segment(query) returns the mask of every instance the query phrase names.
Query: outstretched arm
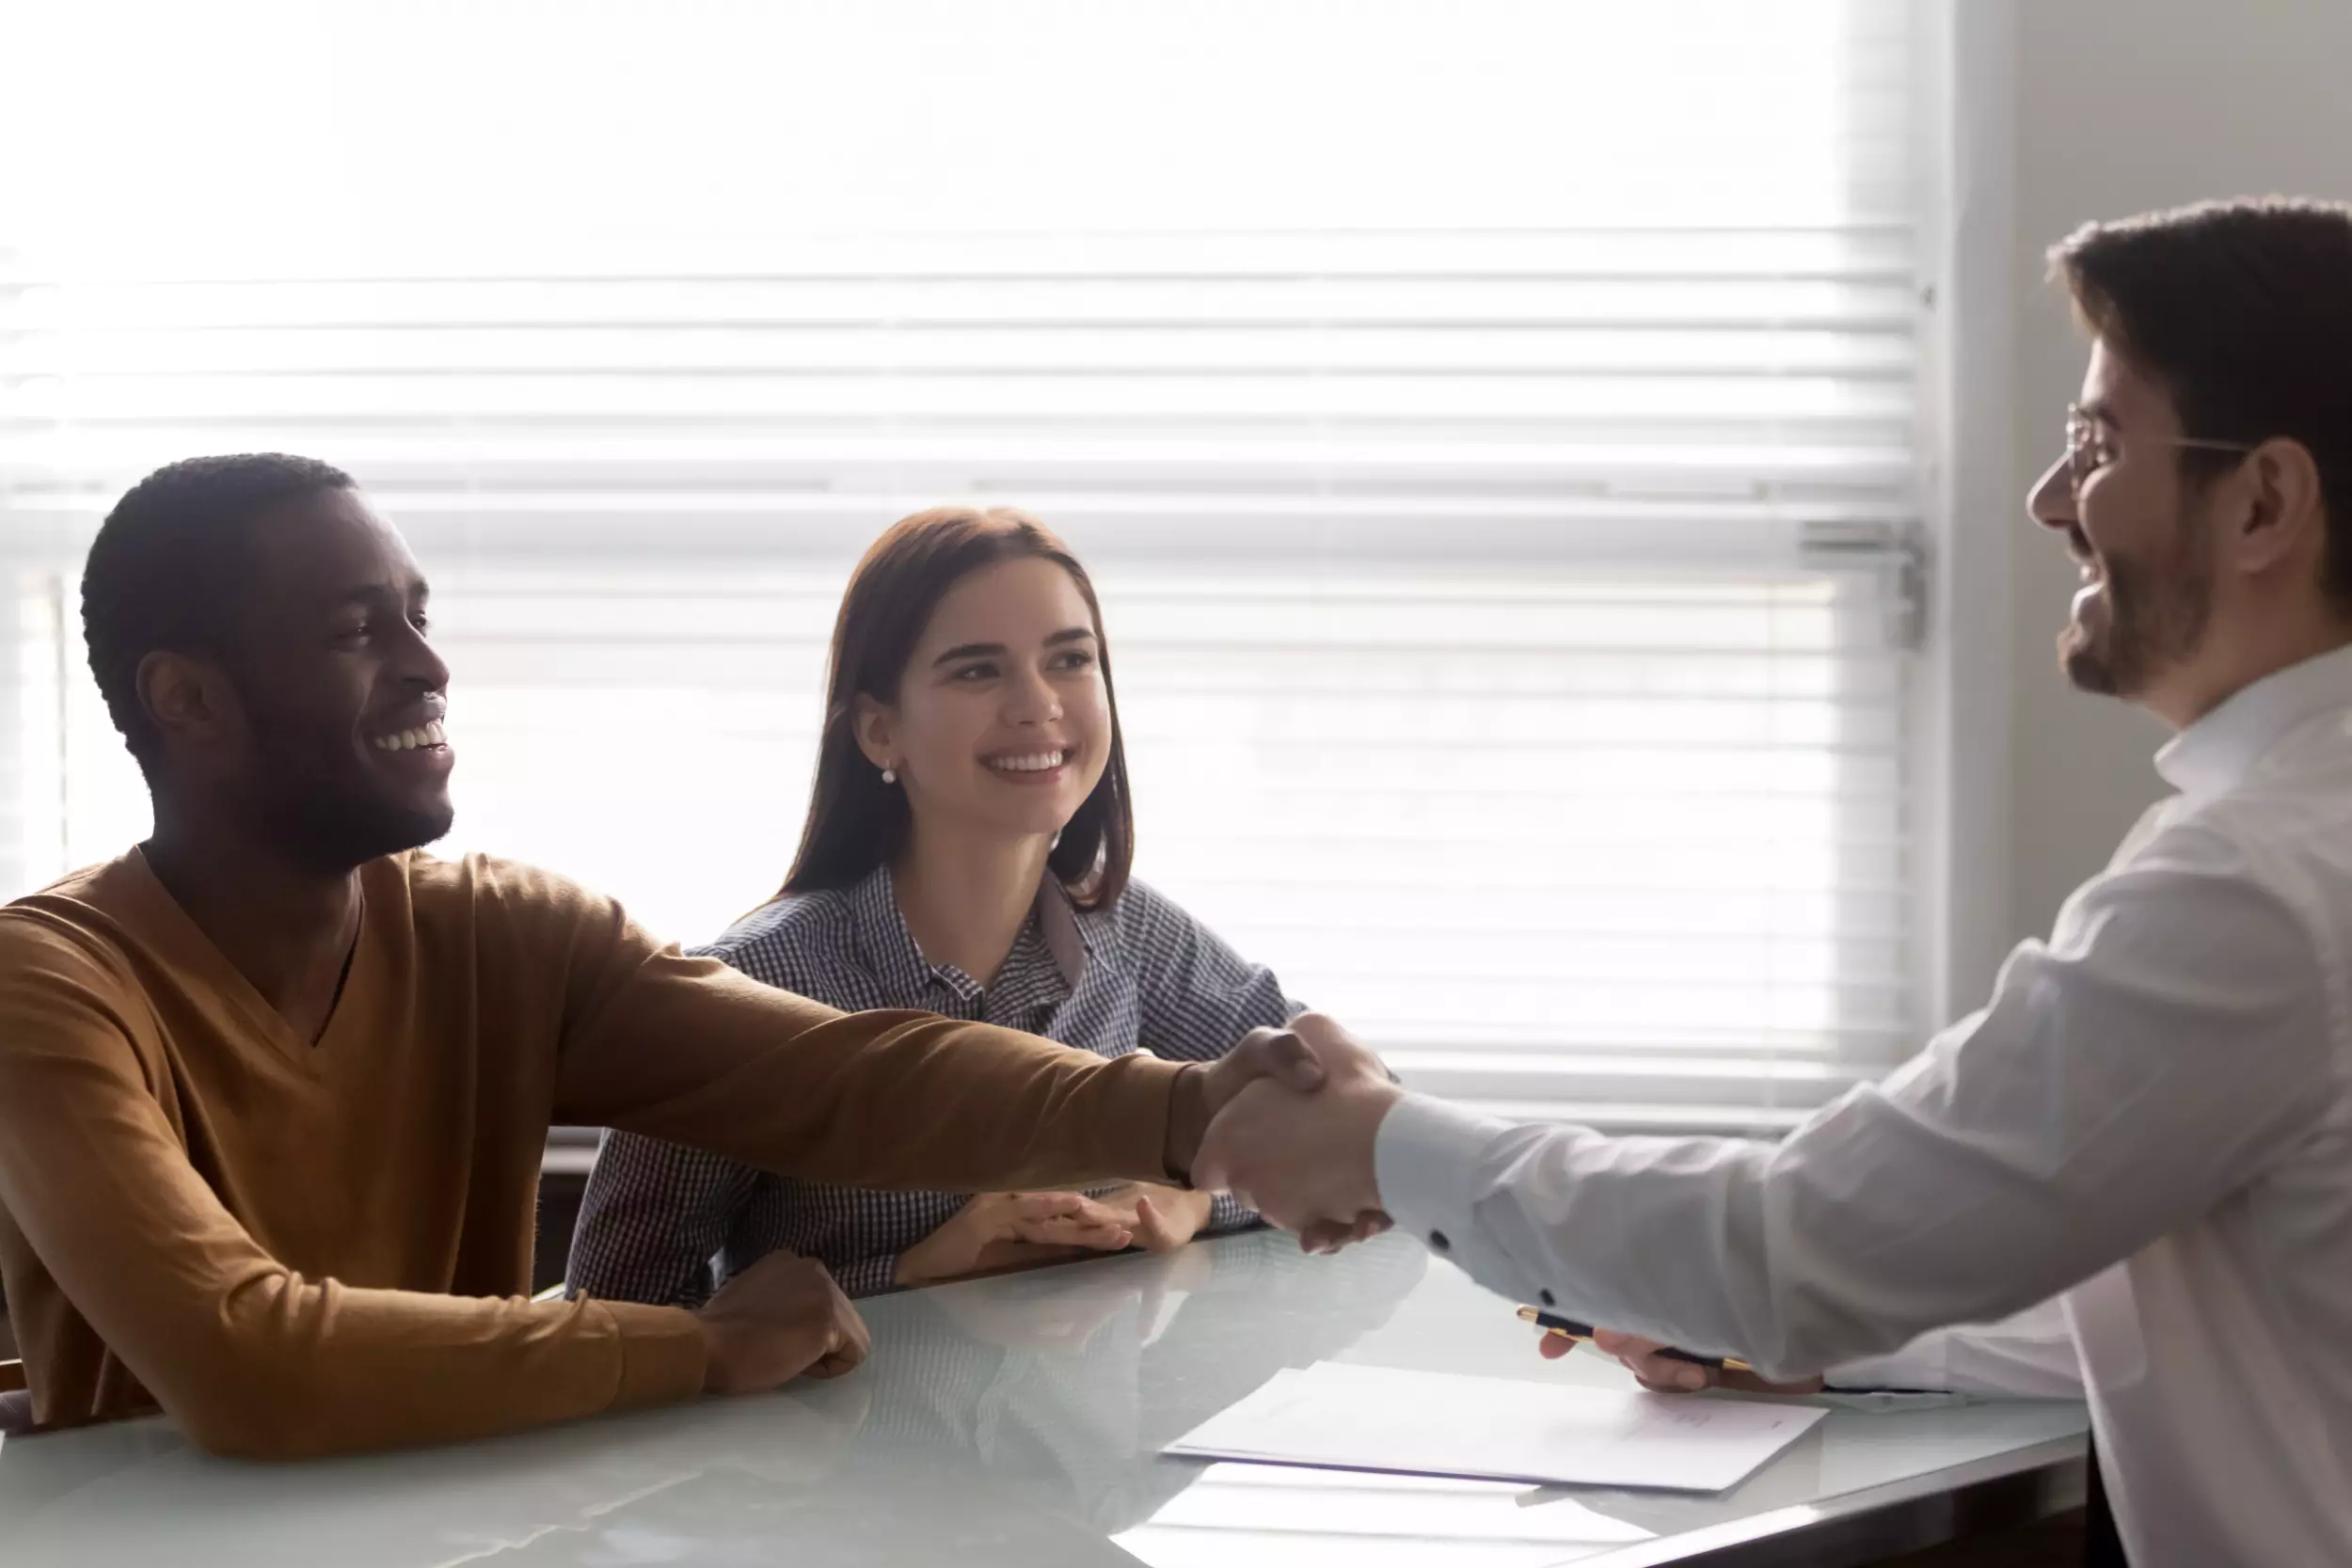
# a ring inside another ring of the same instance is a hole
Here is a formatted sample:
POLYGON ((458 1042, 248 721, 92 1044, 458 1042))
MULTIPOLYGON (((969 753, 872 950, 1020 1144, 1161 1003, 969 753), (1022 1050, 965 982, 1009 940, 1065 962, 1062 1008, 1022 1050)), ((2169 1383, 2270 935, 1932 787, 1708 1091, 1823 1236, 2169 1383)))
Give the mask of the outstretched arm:
POLYGON ((1273 1071, 1301 1089, 1320 1081, 1314 1062, 1295 1040, 1264 1037, 1208 1066, 1165 1062, 1140 1053, 1110 1060, 1012 1031, 907 1011, 840 1012, 759 982, 710 958, 690 958, 639 932, 611 903, 579 893, 554 935, 569 954, 554 1119, 612 1128, 692 1146, 789 1176, 849 1185, 956 1191, 994 1191, 1186 1178, 1210 1115, 1249 1080, 1273 1071))
POLYGON ((1490 1286, 1571 1316, 1699 1353, 1740 1355, 1770 1377, 1810 1374, 1949 1323, 1992 1321, 2053 1295, 2116 1262, 2296 1155, 2331 1101, 2335 1027, 2315 940, 2289 907, 2234 863, 2230 847, 2184 833, 2077 897, 2051 947, 2028 942, 2006 966, 1991 1006, 1941 1037, 1884 1085, 1859 1088, 1779 1145, 1715 1139, 1610 1138, 1586 1129, 1519 1126, 1381 1087, 1351 1069, 1311 1102, 1253 1090, 1221 1122, 1204 1157, 1282 1224, 1309 1224, 1376 1206, 1490 1286))

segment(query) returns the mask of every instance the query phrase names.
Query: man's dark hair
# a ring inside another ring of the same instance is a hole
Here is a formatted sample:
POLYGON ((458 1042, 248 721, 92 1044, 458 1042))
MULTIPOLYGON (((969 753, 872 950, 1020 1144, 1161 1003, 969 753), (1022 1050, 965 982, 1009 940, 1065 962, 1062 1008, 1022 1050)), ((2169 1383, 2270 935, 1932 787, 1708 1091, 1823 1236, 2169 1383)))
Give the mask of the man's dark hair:
POLYGON ((147 654, 159 650, 228 656, 237 600, 249 578, 244 546, 245 525, 284 499, 353 485, 349 476, 328 464, 299 456, 262 453, 191 458, 156 469, 126 493, 104 520, 88 552, 82 590, 83 621, 90 668, 116 726, 151 779, 159 736, 135 690, 137 671, 147 654))
MULTIPOLYGON (((2188 437, 2251 444, 2277 437, 2292 438, 2311 452, 2320 477, 2327 529, 2323 586, 2338 611, 2352 615, 2352 205, 2283 197, 2211 202, 2084 227, 2052 248, 2049 258, 2087 325, 2137 368, 2165 385, 2188 437)), ((2237 453, 2184 448, 2179 454, 2185 479, 2200 484, 2237 464, 2237 453)))

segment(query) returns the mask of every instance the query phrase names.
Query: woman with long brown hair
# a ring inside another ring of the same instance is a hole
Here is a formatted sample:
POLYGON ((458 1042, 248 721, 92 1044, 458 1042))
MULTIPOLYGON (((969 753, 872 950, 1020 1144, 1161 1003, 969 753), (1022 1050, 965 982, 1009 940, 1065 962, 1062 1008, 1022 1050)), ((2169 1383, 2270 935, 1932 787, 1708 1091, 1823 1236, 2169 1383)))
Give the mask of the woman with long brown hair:
MULTIPOLYGON (((1254 1027, 1280 1025, 1297 1011, 1267 970, 1248 964, 1181 909, 1129 877, 1135 827, 1101 609, 1085 570, 1057 536, 1018 510, 940 508, 901 519, 871 546, 852 576, 833 633, 825 720, 812 799, 797 859, 778 896, 704 950, 761 979, 846 1010, 903 1007, 1009 1025, 1111 1057, 1145 1048, 1165 1058, 1216 1059, 1254 1027)), ((1251 1217, 1229 1198, 1145 1185, 1089 1195, 869 1193, 787 1180, 678 1146, 609 1133, 584 1197, 568 1273, 574 1292, 608 1298, 694 1306, 731 1274, 779 1248, 822 1261, 851 1296, 1134 1244, 1160 1250, 1251 1217)))

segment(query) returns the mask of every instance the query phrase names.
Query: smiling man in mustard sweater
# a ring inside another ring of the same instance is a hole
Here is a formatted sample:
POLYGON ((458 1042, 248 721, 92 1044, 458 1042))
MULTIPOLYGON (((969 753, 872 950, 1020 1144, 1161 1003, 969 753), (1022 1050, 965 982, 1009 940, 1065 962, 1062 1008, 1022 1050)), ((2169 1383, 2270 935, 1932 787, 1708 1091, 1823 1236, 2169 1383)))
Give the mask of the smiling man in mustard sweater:
MULTIPOLYGON (((598 1412, 848 1370, 865 1354, 864 1328, 818 1266, 780 1254, 735 1280, 700 1312, 618 1303, 527 1301, 539 1158, 550 1122, 611 1126, 689 1143, 812 1180, 973 1191, 1183 1177, 1209 1115, 1256 1073, 1311 1087, 1318 1071, 1292 1042, 1255 1038, 1214 1068, 1097 1057, 1011 1032, 911 1013, 840 1014, 654 942, 610 901, 542 871, 474 856, 446 863, 419 852, 452 825, 446 668, 430 644, 422 572, 339 470, 300 457, 198 458, 158 470, 122 498, 91 548, 83 602, 93 673, 151 789, 154 834, 125 855, 0 910, 0 1274, 40 1421, 75 1421, 161 1406, 207 1449, 269 1458, 469 1438, 598 1412)), ((579 752, 654 743, 623 723, 579 752)))

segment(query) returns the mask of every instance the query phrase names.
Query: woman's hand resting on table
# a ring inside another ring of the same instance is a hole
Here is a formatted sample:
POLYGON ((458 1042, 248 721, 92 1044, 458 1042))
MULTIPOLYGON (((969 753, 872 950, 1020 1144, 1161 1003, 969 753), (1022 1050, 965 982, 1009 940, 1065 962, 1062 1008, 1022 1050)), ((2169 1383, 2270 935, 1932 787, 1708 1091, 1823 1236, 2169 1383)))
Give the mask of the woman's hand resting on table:
POLYGON ((1100 1252, 1118 1252, 1136 1243, 1136 1217, 1077 1193, 1002 1193, 977 1195, 935 1231, 899 1256, 893 1280, 903 1287, 933 1283, 979 1273, 1100 1252))
POLYGON ((1214 1194, 1149 1183, 1130 1183, 1104 1194, 1097 1200, 1119 1215, 1132 1234, 1132 1244, 1154 1253, 1169 1252, 1192 1240, 1211 1215, 1214 1194))

